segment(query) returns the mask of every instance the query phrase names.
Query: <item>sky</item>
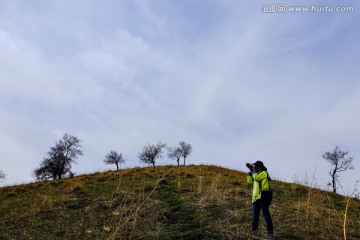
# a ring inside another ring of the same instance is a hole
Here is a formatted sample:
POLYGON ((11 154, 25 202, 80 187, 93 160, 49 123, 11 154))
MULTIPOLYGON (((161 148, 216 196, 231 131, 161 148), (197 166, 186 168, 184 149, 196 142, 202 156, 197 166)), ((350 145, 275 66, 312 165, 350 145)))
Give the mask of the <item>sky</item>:
MULTIPOLYGON (((84 152, 72 169, 79 174, 115 169, 115 166, 105 165, 103 159, 110 150, 121 152, 127 160, 123 167, 146 166, 139 161, 138 156, 144 145, 162 141, 173 147, 183 140, 193 145, 193 151, 188 160, 188 164, 212 164, 243 171, 247 162, 263 161, 273 178, 289 182, 310 180, 320 188, 328 189, 330 164, 321 158, 321 154, 338 146, 354 157, 353 164, 355 169, 339 174, 344 192, 352 191, 360 176, 360 82, 359 78, 360 34, 360 1, 318 0, 284 0, 285 11, 269 13, 268 8, 280 1, 204 0, 50 0, 0 0, 0 167, 8 176, 1 186, 33 182, 32 171, 39 166, 49 149, 66 133, 80 137, 84 152), (352 12, 291 12, 291 6, 316 6, 325 7, 350 6, 355 8, 352 12)), ((176 164, 164 155, 157 164, 176 164)))

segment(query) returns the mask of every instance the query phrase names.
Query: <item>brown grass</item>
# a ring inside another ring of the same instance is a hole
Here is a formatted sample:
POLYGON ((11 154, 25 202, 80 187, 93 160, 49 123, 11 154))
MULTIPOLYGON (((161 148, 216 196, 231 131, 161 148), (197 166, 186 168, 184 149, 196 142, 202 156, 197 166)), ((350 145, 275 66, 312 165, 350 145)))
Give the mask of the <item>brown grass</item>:
MULTIPOLYGON (((78 176, 74 178, 0 188, 0 239, 250 239, 249 232, 251 221, 251 189, 246 185, 246 173, 214 166, 199 165, 201 166, 166 166, 154 168, 137 168, 78 176)), ((347 198, 343 196, 296 184, 272 181, 271 185, 274 189, 274 201, 270 208, 274 221, 276 239, 345 239, 360 239, 360 201, 355 198, 347 198)), ((265 232, 264 220, 261 219, 261 233, 265 232)))

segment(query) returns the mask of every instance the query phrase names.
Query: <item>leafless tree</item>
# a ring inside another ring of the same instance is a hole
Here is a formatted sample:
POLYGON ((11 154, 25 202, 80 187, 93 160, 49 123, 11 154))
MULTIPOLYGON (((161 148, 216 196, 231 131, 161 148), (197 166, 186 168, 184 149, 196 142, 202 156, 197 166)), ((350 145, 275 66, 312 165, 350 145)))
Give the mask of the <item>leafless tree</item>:
POLYGON ((180 142, 180 147, 182 152, 182 156, 184 159, 184 166, 185 164, 186 157, 187 157, 191 154, 192 150, 192 145, 187 143, 183 141, 180 142))
POLYGON ((125 162, 125 160, 122 154, 123 153, 119 153, 113 150, 112 149, 105 157, 104 162, 107 164, 115 164, 117 168, 117 170, 119 170, 119 166, 120 164, 125 162))
POLYGON ((6 179, 6 175, 1 169, 0 172, 0 182, 6 179))
POLYGON ((168 157, 171 159, 173 159, 177 161, 178 167, 180 164, 180 159, 183 155, 182 149, 179 147, 170 147, 166 150, 168 150, 168 157))
POLYGON ((337 188, 337 184, 339 176, 338 173, 345 171, 349 169, 353 169, 352 160, 355 158, 353 157, 348 156, 348 151, 342 151, 337 145, 332 151, 324 152, 326 153, 322 154, 322 158, 326 160, 331 164, 332 168, 329 172, 330 177, 331 175, 331 180, 328 184, 333 188, 333 192, 337 193, 336 192, 337 188))
POLYGON ((148 145, 144 146, 142 152, 140 152, 138 156, 139 156, 140 161, 148 164, 152 164, 154 168, 155 167, 156 161, 157 158, 161 157, 161 154, 163 149, 166 145, 166 144, 159 141, 157 144, 152 144, 152 145, 148 143, 148 145))
POLYGON ((40 165, 40 167, 35 169, 33 173, 37 180, 44 180, 52 178, 53 179, 60 179, 68 173, 71 173, 71 164, 76 163, 75 160, 80 156, 84 154, 81 149, 82 147, 80 144, 81 140, 74 136, 68 134, 64 134, 62 138, 56 142, 54 147, 51 147, 49 152, 47 153, 47 157, 44 158, 40 165))

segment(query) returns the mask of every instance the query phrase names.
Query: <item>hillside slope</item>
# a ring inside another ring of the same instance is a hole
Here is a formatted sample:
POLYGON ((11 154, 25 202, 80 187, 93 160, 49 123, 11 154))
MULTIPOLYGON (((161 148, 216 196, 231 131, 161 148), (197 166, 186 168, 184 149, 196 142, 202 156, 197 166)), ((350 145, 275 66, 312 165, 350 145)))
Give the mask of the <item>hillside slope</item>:
MULTIPOLYGON (((0 188, 0 239, 161 239, 250 239, 249 232, 251 221, 251 205, 250 200, 251 190, 247 187, 245 173, 213 166, 182 166, 178 167, 168 166, 152 168, 138 168, 83 175, 68 179, 43 182, 0 188)), ((274 201, 270 208, 273 217, 276 239, 343 239, 343 225, 346 197, 294 184, 272 181, 271 185, 274 190, 274 201)), ((360 200, 351 199, 347 215, 347 239, 360 239, 360 200)), ((264 221, 262 217, 260 231, 265 232, 264 221)))

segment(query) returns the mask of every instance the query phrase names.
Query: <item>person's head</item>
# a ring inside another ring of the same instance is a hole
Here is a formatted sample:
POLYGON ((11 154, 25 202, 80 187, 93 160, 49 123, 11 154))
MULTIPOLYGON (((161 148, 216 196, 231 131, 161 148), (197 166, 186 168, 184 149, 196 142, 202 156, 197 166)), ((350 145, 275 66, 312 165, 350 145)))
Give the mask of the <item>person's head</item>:
POLYGON ((262 161, 257 161, 253 164, 255 168, 255 169, 257 172, 262 171, 267 171, 267 169, 264 165, 262 161))

